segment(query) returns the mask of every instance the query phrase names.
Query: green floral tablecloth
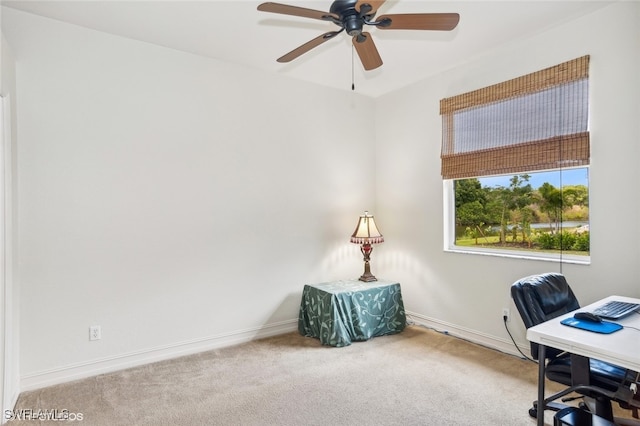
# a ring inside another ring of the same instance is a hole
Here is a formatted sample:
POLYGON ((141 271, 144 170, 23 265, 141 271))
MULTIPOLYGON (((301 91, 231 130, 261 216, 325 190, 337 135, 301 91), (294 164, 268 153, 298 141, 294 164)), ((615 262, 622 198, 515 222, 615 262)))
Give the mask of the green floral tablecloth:
POLYGON ((406 327, 406 319, 400 285, 396 282, 380 280, 368 283, 357 280, 346 280, 313 285, 304 285, 298 322, 298 330, 302 335, 319 338, 322 344, 338 347, 350 345, 353 340, 362 341, 377 336, 399 333, 406 327))

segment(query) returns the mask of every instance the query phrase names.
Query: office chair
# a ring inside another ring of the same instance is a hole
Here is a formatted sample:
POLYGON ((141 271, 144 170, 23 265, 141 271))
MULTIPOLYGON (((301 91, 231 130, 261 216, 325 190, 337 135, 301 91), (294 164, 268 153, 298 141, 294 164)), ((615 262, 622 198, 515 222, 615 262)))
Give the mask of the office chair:
MULTIPOLYGON (((522 278, 511 285, 511 296, 527 329, 531 327, 561 315, 580 308, 578 301, 563 275, 558 273, 546 273, 522 278)), ((589 386, 576 386, 573 391, 595 400, 595 414, 609 420, 613 420, 611 401, 614 400, 627 409, 631 408, 625 400, 617 399, 616 393, 621 384, 634 382, 637 373, 628 370, 599 360, 589 359, 589 386)), ((549 380, 560 383, 571 388, 573 384, 571 374, 571 355, 554 348, 547 347, 545 353, 545 360, 538 360, 538 344, 532 342, 530 347, 532 357, 539 362, 547 362, 546 369, 546 376, 549 380)), ((546 408, 557 411, 567 406, 551 402, 546 404, 546 408)), ((552 401, 562 397, 572 391, 563 391, 545 400, 552 401)), ((529 412, 532 417, 537 417, 537 401, 529 412)))

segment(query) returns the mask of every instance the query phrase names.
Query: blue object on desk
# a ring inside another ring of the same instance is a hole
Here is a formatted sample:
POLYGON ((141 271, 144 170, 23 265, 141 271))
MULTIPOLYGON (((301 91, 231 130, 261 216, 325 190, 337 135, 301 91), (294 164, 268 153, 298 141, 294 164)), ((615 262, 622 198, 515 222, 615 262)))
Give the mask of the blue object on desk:
POLYGON ((606 321, 596 322, 580 320, 572 317, 569 317, 562 321, 561 320, 561 324, 593 332, 605 334, 609 334, 617 331, 623 328, 622 325, 611 322, 606 321))

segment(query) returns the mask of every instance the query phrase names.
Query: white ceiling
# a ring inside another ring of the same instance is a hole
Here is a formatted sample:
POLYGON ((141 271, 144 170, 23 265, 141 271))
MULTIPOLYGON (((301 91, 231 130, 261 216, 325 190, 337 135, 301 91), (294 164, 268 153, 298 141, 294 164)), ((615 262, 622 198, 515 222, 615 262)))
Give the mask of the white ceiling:
MULTIPOLYGON (((352 75, 357 92, 376 97, 457 65, 499 45, 528 37, 607 5, 613 1, 546 1, 542 0, 480 1, 438 1, 388 0, 379 10, 377 14, 457 12, 461 16, 459 26, 452 32, 388 30, 384 31, 369 27, 384 63, 381 68, 365 72, 351 46, 351 38, 343 33, 287 64, 276 63, 276 58, 323 33, 337 29, 334 24, 311 19, 256 11, 260 1, 237 0, 233 1, 210 0, 196 1, 114 1, 0 0, 3 5, 88 28, 184 51, 345 90, 351 90, 352 75), (352 55, 356 56, 352 73, 352 55)), ((289 0, 280 2, 328 12, 332 1, 289 0)))

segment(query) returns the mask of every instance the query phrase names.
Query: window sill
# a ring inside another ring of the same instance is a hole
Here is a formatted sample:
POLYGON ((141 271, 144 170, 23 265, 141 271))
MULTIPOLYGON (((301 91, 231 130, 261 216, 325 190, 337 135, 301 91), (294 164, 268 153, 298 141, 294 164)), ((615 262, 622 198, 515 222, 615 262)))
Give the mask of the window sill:
POLYGON ((455 246, 453 247, 445 248, 445 252, 499 257, 520 259, 523 260, 534 260, 560 263, 587 265, 591 265, 590 256, 581 256, 568 254, 544 253, 538 253, 510 250, 488 249, 487 248, 477 249, 466 247, 461 247, 455 246))

